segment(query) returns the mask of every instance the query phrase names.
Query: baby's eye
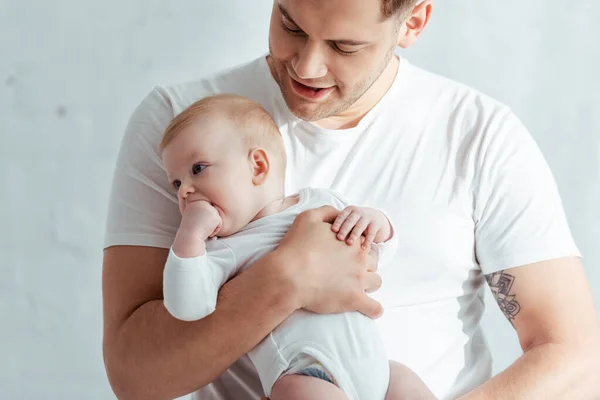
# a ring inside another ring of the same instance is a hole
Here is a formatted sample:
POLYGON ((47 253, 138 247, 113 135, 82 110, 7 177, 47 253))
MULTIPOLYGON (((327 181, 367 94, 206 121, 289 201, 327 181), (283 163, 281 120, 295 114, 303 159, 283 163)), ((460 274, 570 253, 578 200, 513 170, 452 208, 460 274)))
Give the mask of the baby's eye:
POLYGON ((174 180, 172 183, 172 184, 175 189, 179 189, 179 188, 181 185, 181 181, 179 180, 174 180))
POLYGON ((193 174, 197 174, 201 172, 206 168, 206 166, 202 164, 195 164, 192 168, 192 172, 193 174))

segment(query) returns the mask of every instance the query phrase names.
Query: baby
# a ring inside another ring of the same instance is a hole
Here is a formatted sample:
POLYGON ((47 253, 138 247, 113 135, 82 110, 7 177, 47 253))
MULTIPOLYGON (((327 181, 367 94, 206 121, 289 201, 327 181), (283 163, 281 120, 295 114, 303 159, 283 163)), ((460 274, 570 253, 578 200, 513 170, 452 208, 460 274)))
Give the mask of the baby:
MULTIPOLYGON (((349 245, 358 240, 367 252, 375 242, 381 250, 379 263, 384 263, 385 253, 392 253, 395 240, 393 228, 388 218, 380 211, 372 208, 350 207, 332 190, 305 188, 295 195, 286 197, 284 193, 286 158, 283 140, 275 123, 264 109, 248 99, 234 95, 217 95, 200 100, 173 119, 167 128, 160 144, 164 166, 177 194, 182 220, 167 260, 164 272, 164 306, 174 317, 188 321, 204 318, 215 310, 218 290, 229 279, 246 269, 277 246, 299 213, 326 205, 342 210, 332 226, 339 240, 345 240, 349 245)), ((273 400, 329 399, 376 400, 408 398, 403 393, 410 392, 410 398, 435 398, 417 376, 405 367, 392 365, 392 383, 390 383, 390 366, 374 321, 357 312, 324 315, 298 310, 285 320, 248 354, 258 372, 265 394, 273 400)))

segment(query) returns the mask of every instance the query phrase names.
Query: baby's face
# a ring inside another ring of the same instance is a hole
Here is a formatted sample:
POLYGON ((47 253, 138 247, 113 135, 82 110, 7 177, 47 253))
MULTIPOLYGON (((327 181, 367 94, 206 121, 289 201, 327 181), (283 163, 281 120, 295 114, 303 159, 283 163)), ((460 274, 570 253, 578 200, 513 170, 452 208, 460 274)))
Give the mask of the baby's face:
POLYGON ((203 200, 209 202, 216 208, 222 220, 222 226, 217 236, 228 236, 239 231, 253 219, 256 212, 253 208, 255 192, 252 180, 252 171, 248 156, 248 149, 244 147, 243 142, 235 132, 233 124, 221 117, 203 119, 202 123, 194 122, 179 133, 165 148, 162 157, 169 181, 177 192, 179 208, 182 213, 190 202, 203 200))

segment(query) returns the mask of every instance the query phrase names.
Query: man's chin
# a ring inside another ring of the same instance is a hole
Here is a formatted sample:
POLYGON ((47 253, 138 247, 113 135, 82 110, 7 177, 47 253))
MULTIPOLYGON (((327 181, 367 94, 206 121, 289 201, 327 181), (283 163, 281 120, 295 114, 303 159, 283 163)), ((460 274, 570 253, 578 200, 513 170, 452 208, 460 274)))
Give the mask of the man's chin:
POLYGON ((332 115, 329 111, 331 107, 326 104, 318 104, 297 99, 290 101, 286 98, 286 103, 288 108, 292 114, 298 118, 309 122, 316 121, 321 119, 326 118, 332 115))
POLYGON ((294 108, 290 108, 290 110, 294 116, 303 120, 311 122, 320 119, 318 115, 319 113, 313 110, 311 110, 305 107, 292 107, 294 108))

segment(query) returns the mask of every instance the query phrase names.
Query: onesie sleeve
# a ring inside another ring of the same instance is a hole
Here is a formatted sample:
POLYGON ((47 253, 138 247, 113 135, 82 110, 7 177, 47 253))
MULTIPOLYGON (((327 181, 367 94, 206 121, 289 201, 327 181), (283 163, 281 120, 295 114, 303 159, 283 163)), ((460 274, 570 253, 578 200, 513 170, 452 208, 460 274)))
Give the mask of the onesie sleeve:
POLYGON ((224 245, 220 245, 216 242, 207 243, 207 251, 201 256, 190 258, 180 258, 170 249, 163 275, 163 294, 165 307, 175 318, 186 321, 192 321, 201 319, 214 312, 219 289, 235 271, 235 258, 230 248, 224 245))

